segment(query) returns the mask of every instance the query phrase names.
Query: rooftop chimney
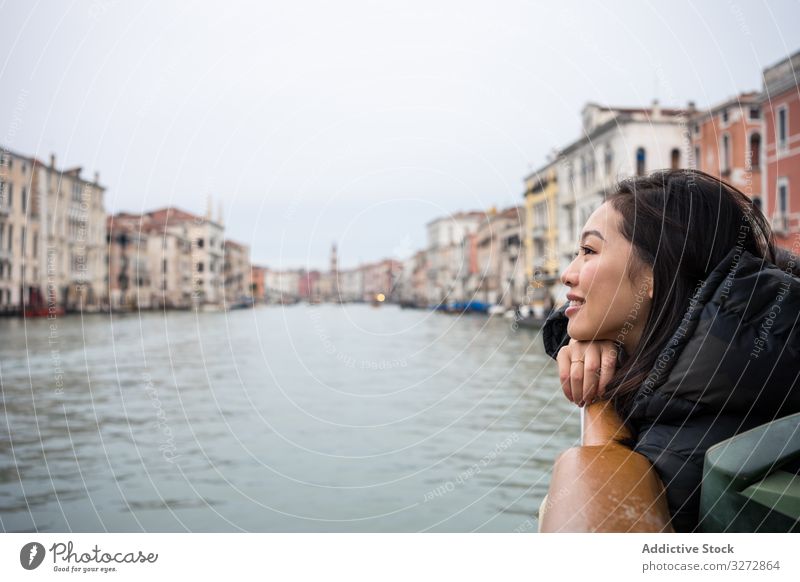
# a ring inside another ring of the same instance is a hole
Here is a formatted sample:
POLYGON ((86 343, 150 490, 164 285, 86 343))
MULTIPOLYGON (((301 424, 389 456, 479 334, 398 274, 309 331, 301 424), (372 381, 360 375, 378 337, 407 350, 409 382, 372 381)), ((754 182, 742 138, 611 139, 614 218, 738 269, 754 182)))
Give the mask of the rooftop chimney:
POLYGON ((654 99, 652 102, 651 114, 652 118, 657 118, 660 116, 661 112, 661 107, 660 107, 658 99, 654 99))

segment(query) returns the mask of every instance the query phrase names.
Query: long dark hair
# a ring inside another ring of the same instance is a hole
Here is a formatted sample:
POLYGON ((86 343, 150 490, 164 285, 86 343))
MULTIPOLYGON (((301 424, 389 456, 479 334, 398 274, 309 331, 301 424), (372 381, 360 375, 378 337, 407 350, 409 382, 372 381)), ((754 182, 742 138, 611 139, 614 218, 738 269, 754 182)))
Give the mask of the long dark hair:
POLYGON ((633 278, 643 264, 651 265, 653 272, 653 300, 639 344, 626 358, 610 382, 606 392, 614 399, 616 407, 624 416, 628 413, 634 394, 649 374, 662 350, 677 329, 689 306, 690 300, 698 287, 733 248, 739 247, 771 263, 775 263, 776 252, 773 234, 766 218, 747 196, 734 187, 706 173, 695 170, 661 170, 651 174, 622 181, 606 200, 622 215, 621 232, 632 244, 634 252, 633 278))

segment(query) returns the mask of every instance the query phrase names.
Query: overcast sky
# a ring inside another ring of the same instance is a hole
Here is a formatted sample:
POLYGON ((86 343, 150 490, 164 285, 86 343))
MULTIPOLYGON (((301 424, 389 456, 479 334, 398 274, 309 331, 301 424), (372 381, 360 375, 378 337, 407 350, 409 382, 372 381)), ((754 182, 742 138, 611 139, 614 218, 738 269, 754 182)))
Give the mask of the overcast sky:
POLYGON ((202 214, 212 194, 215 217, 222 200, 228 237, 251 245, 253 261, 275 266, 326 267, 331 242, 338 241, 342 266, 389 256, 403 256, 425 244, 425 222, 452 212, 522 203, 523 177, 544 162, 549 151, 579 137, 581 108, 588 101, 627 106, 648 105, 656 96, 663 105, 712 104, 744 90, 760 89, 761 70, 800 48, 799 1, 765 2, 569 2, 304 1, 222 2, 21 1, 0 3, 0 146, 47 161, 53 151, 60 167, 82 166, 87 177, 99 170, 108 212, 145 210, 172 204, 202 214))

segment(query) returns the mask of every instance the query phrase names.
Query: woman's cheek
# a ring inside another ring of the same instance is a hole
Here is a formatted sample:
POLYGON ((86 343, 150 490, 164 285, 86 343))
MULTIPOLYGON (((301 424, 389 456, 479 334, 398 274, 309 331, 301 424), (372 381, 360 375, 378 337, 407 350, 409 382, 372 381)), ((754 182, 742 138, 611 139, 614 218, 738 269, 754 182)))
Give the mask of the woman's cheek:
POLYGON ((580 273, 580 278, 581 286, 586 294, 586 297, 593 293, 595 289, 601 281, 598 278, 598 272, 602 272, 599 268, 599 259, 594 259, 585 263, 580 273))

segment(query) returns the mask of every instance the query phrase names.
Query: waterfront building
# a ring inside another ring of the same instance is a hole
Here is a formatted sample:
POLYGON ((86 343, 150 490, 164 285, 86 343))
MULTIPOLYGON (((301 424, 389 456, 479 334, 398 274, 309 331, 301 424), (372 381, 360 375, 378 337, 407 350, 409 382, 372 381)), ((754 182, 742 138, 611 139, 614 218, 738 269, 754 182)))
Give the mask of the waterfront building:
MULTIPOLYGON (((103 307, 107 274, 106 255, 106 213, 104 205, 105 188, 99 185, 99 174, 95 172, 93 180, 83 179, 81 166, 59 172, 55 165, 55 155, 51 155, 49 167, 36 161, 39 176, 45 177, 43 190, 38 192, 41 200, 47 201, 42 205, 41 224, 42 239, 47 241, 45 260, 39 263, 46 265, 47 284, 53 289, 60 289, 61 303, 68 311, 98 311, 103 307)), ((34 184, 34 191, 40 190, 34 184)))
POLYGON ((106 220, 104 206, 104 188, 100 186, 98 173, 93 180, 83 179, 81 167, 64 170, 57 170, 55 156, 51 154, 49 166, 35 158, 0 148, 0 311, 18 313, 26 309, 38 310, 49 306, 84 311, 95 311, 101 309, 106 277, 105 258, 106 220))
POLYGON ((764 201, 763 208, 765 214, 770 220, 776 235, 777 243, 798 255, 800 251, 800 89, 797 72, 800 67, 800 50, 780 62, 765 69, 763 73, 763 89, 761 100, 763 123, 762 189, 764 201))
POLYGON ((250 247, 226 238, 223 245, 224 255, 223 271, 224 275, 224 295, 226 304, 231 305, 244 300, 252 300, 250 253, 250 247))
POLYGON ((551 307, 560 282, 558 243, 558 186, 556 161, 552 160, 525 178, 524 260, 527 300, 536 312, 543 313, 544 309, 551 307))
POLYGON ((220 225, 176 207, 167 207, 140 214, 124 212, 117 213, 108 219, 108 302, 112 308, 135 307, 140 309, 163 308, 185 308, 210 303, 212 298, 219 297, 221 302, 221 294, 209 293, 208 289, 221 288, 222 264, 212 260, 217 237, 222 245, 222 229, 220 225), (220 272, 209 277, 206 272, 208 266, 215 269, 218 263, 220 272))
POLYGON ((702 111, 696 111, 690 115, 689 122, 691 133, 692 157, 693 167, 715 176, 729 183, 743 192, 751 198, 756 206, 763 209, 762 194, 761 164, 762 122, 760 96, 757 92, 746 92, 702 111))
POLYGON ((460 212, 433 220, 426 225, 428 245, 427 249, 428 276, 426 294, 428 304, 433 305, 465 300, 469 297, 466 291, 471 276, 470 267, 470 234, 474 234, 486 219, 483 212, 471 211, 469 212, 460 212))
POLYGON ((148 244, 148 234, 142 231, 140 216, 125 213, 107 217, 107 250, 108 292, 106 302, 112 310, 129 309, 146 309, 150 307, 151 291, 148 244))
POLYGON ((403 261, 401 278, 397 286, 398 290, 398 300, 402 303, 408 305, 421 306, 427 306, 427 298, 425 294, 427 274, 427 253, 423 249, 415 253, 410 257, 403 261))
POLYGON ((385 259, 380 261, 362 266, 363 276, 363 300, 368 301, 373 301, 379 296, 383 296, 384 300, 388 302, 398 300, 398 293, 396 287, 402 276, 402 263, 394 259, 385 259))
POLYGON ((346 269, 338 269, 338 285, 340 296, 342 302, 360 302, 364 300, 364 269, 360 267, 346 269))
MULTIPOLYGON (((655 101, 650 108, 629 108, 601 106, 593 103, 586 104, 582 112, 582 137, 560 150, 556 161, 559 205, 557 229, 558 235, 559 272, 563 271, 572 260, 577 247, 580 228, 595 209, 603 203, 606 195, 620 179, 636 175, 643 175, 658 169, 686 167, 690 147, 687 128, 687 111, 683 109, 664 108, 655 101)), ((565 301, 566 289, 559 285, 559 296, 555 298, 559 303, 565 301)))
POLYGON ((265 290, 268 303, 277 303, 279 304, 295 302, 301 298, 306 298, 310 297, 310 291, 313 284, 304 271, 284 269, 286 270, 280 270, 269 268, 265 268, 265 290), (301 275, 304 282, 304 287, 303 294, 301 297, 301 275))
POLYGON ((485 219, 473 235, 476 250, 475 259, 475 274, 468 286, 470 299, 475 299, 488 303, 510 307, 522 304, 525 284, 520 252, 522 233, 522 213, 520 207, 512 207, 499 212, 492 208, 484 215, 485 219))
POLYGON ((256 265, 251 265, 251 293, 255 303, 263 303, 266 299, 265 276, 267 268, 256 265))
POLYGON ((40 183, 37 174, 35 160, 3 149, 0 153, 0 312, 13 313, 20 312, 23 306, 37 301, 42 285, 38 271, 45 263, 36 259, 40 244, 38 228, 41 224, 40 217, 40 205, 41 195, 38 191, 40 183))

